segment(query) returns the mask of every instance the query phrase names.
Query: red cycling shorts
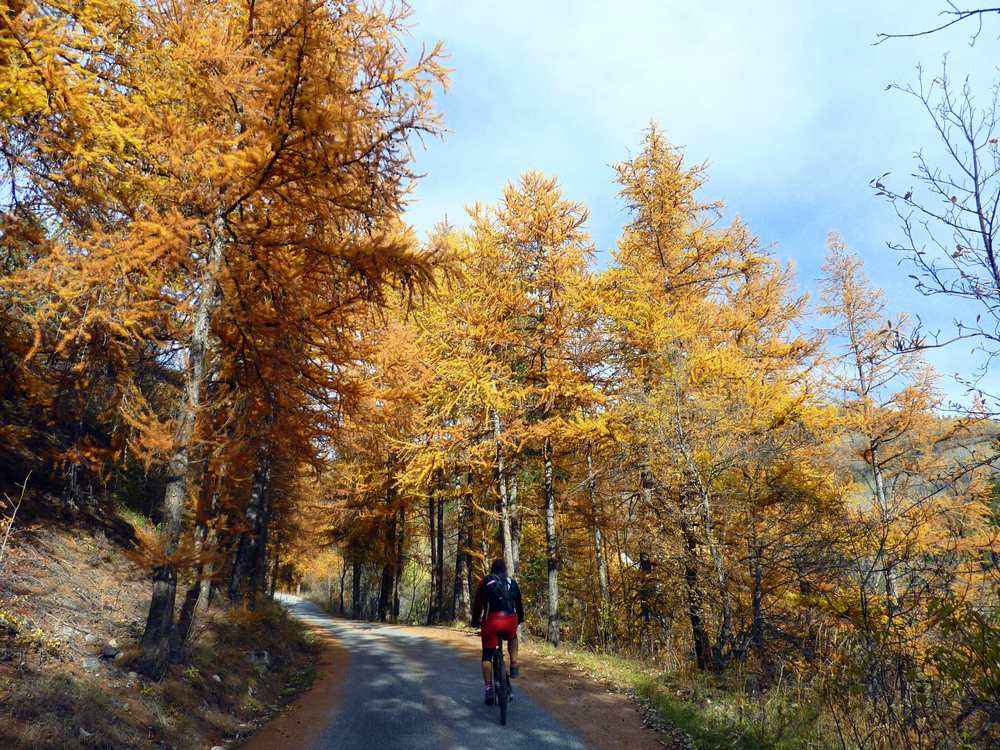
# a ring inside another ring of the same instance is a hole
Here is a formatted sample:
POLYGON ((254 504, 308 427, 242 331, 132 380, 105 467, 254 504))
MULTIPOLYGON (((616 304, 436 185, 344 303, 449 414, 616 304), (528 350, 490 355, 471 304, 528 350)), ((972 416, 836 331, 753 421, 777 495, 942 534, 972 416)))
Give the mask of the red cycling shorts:
POLYGON ((481 627, 482 648, 486 649, 497 648, 498 644, 498 634, 509 640, 516 639, 517 635, 518 619, 516 614, 510 614, 497 612, 488 614, 481 627))

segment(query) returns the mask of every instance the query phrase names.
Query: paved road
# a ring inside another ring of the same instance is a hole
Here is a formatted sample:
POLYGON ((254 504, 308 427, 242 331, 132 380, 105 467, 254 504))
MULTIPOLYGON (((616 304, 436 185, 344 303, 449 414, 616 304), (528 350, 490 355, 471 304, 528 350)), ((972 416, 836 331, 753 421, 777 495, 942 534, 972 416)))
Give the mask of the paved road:
MULTIPOLYGON (((580 750, 586 747, 578 738, 515 685, 507 726, 500 726, 498 708, 483 705, 482 680, 477 659, 402 628, 329 618, 316 604, 285 596, 282 601, 297 618, 332 631, 350 655, 338 707, 315 743, 308 750, 580 750)), ((518 680, 530 680, 530 665, 526 664, 518 680)))

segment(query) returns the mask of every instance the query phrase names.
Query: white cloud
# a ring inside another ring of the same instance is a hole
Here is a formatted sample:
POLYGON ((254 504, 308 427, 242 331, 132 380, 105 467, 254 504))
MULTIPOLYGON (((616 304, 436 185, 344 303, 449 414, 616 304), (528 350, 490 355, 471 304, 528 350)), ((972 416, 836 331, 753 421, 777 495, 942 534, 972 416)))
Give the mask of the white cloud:
MULTIPOLYGON (((887 287, 891 304, 915 310, 944 327, 949 318, 914 292, 884 242, 897 234, 891 211, 871 195, 866 182, 884 169, 906 174, 913 150, 933 140, 924 115, 904 95, 884 91, 887 81, 912 81, 917 60, 934 70, 944 50, 951 50, 953 70, 971 72, 984 89, 995 74, 996 39, 986 36, 970 49, 965 28, 925 38, 871 45, 878 31, 909 31, 935 22, 940 0, 846 0, 838 3, 723 0, 598 2, 489 2, 429 0, 415 4, 414 37, 417 42, 441 38, 450 52, 454 81, 442 104, 451 133, 418 155, 418 168, 429 173, 418 189, 408 218, 424 230, 444 215, 461 224, 463 206, 476 200, 494 201, 504 183, 529 167, 559 175, 568 196, 585 201, 592 210, 591 230, 602 251, 612 246, 622 219, 608 165, 626 156, 650 118, 656 118, 692 161, 712 160, 707 195, 722 198, 786 258, 794 259, 805 288, 811 287, 821 261, 826 232, 837 229, 864 256, 873 280, 887 287)), ((963 365, 968 357, 947 353, 934 358, 944 373, 963 365)))

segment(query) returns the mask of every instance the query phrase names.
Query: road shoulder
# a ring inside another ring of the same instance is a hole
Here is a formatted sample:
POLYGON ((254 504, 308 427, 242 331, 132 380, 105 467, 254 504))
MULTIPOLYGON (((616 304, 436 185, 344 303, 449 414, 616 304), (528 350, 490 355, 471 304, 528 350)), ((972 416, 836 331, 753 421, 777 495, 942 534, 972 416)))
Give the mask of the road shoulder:
POLYGON ((320 654, 316 669, 316 678, 311 686, 283 709, 280 715, 271 720, 240 745, 241 750, 273 750, 277 748, 310 748, 323 732, 333 721, 343 689, 349 661, 349 653, 338 641, 333 633, 324 626, 303 620, 320 645, 320 654))

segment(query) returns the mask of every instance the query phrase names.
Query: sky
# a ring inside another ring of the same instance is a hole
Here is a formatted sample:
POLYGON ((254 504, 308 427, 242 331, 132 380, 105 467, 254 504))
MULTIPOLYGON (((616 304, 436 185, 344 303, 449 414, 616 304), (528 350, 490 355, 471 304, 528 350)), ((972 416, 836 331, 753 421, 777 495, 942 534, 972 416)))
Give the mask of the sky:
MULTIPOLYGON (((422 173, 407 218, 423 233, 444 217, 462 227, 468 204, 497 201, 504 184, 530 168, 557 176, 567 197, 586 203, 599 264, 607 264, 624 219, 609 166, 636 152, 644 129, 654 119, 691 163, 710 162, 702 198, 725 200, 728 216, 739 215, 776 255, 794 266, 801 291, 814 292, 830 231, 837 231, 864 260, 869 277, 886 292, 890 308, 919 314, 931 327, 949 330, 953 311, 948 301, 917 295, 904 262, 885 243, 901 239, 895 214, 867 186, 873 177, 889 170, 907 183, 915 150, 934 144, 931 124, 915 99, 885 88, 890 82, 915 83, 918 62, 931 74, 939 70, 945 52, 952 74, 970 74, 974 88, 985 94, 997 76, 1000 22, 970 47, 971 26, 960 26, 920 39, 900 39, 873 46, 877 33, 913 31, 934 25, 945 0, 784 0, 550 0, 491 2, 484 0, 413 0, 412 47, 442 40, 449 54, 450 84, 438 101, 448 133, 416 149, 416 168, 422 173)), ((944 378, 943 389, 953 397, 963 392, 949 375, 972 368, 976 356, 964 347, 932 352, 928 357, 944 378)))

